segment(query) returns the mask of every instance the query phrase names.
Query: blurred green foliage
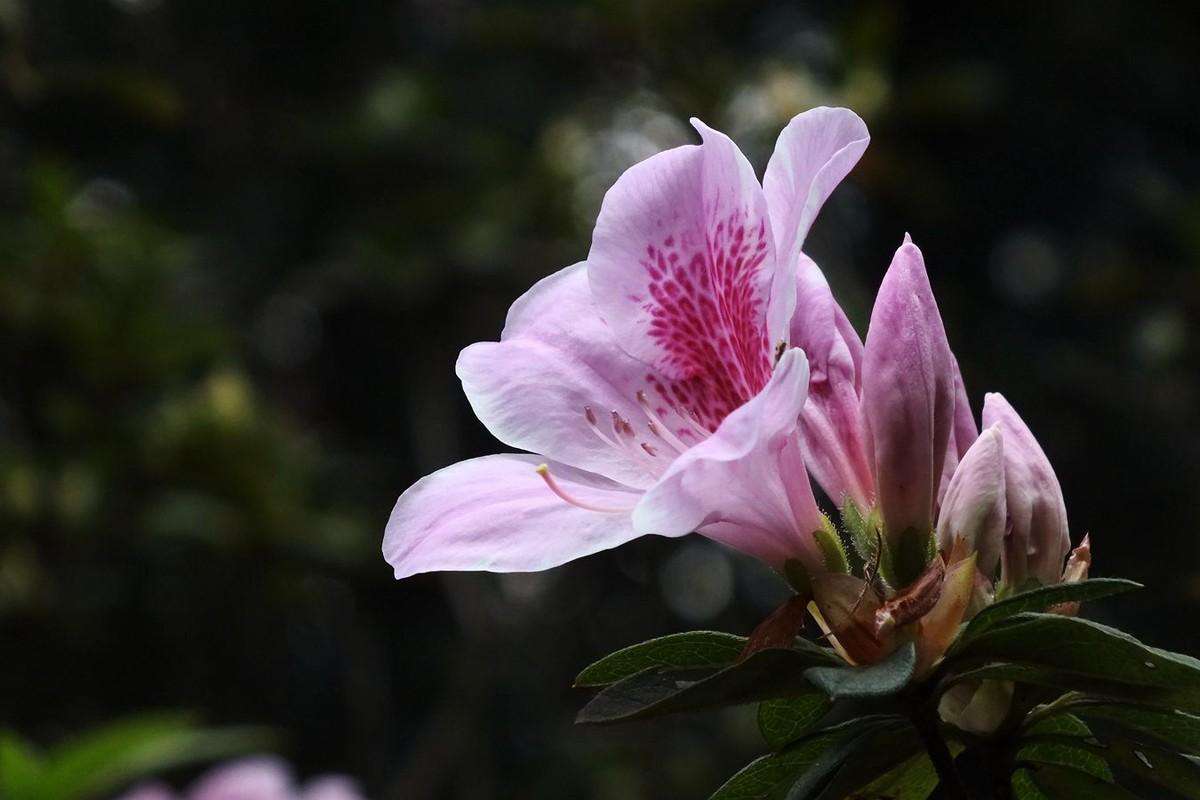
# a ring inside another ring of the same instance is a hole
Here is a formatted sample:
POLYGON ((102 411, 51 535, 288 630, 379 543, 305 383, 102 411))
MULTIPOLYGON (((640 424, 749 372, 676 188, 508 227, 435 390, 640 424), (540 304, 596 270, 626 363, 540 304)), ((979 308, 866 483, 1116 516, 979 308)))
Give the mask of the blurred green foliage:
POLYGON ((48 752, 41 752, 12 732, 0 732, 0 796, 8 800, 86 800, 110 794, 134 780, 177 766, 220 758, 271 745, 272 736, 262 729, 248 728, 205 729, 196 727, 187 716, 158 714, 125 719, 73 737, 48 752))
POLYGON ((147 707, 191 707, 212 722, 278 725, 302 773, 333 770, 359 775, 374 797, 703 797, 759 747, 751 711, 611 733, 572 730, 574 672, 604 651, 688 626, 748 631, 782 591, 776 579, 708 544, 646 541, 541 576, 426 576, 396 585, 377 552, 390 503, 417 476, 458 459, 499 449, 472 418, 451 369, 461 346, 498 335, 507 305, 534 280, 583 257, 602 192, 633 161, 692 139, 685 120, 695 114, 734 136, 761 170, 778 129, 792 114, 818 103, 850 104, 868 120, 875 142, 819 220, 808 245, 861 330, 877 280, 906 229, 921 244, 973 402, 1000 388, 1029 421, 1061 475, 1075 536, 1092 531, 1098 574, 1124 574, 1151 586, 1110 621, 1174 650, 1199 651, 1200 554, 1195 537, 1200 479, 1200 140, 1198 22, 1193 9, 1122 2, 1085 7, 963 7, 935 14, 884 3, 383 0, 207 3, 194 0, 0 0, 3 41, 0 156, 0 706, 4 724, 41 745, 147 707))

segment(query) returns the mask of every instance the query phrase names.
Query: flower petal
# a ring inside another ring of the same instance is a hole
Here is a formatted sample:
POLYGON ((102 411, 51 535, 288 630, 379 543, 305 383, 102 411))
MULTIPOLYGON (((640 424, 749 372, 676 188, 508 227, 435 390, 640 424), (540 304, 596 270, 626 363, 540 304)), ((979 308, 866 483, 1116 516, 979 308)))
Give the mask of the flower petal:
POLYGON ((363 796, 356 782, 347 777, 336 775, 316 777, 308 782, 299 796, 299 800, 363 800, 363 796))
POLYGON ((994 426, 984 431, 966 453, 950 481, 939 515, 937 532, 939 549, 948 554, 957 539, 965 540, 968 551, 978 552, 977 568, 986 578, 993 579, 999 561, 1005 535, 1006 513, 1004 456, 1003 442, 999 427, 994 426))
POLYGON ((285 763, 274 757, 261 756, 241 759, 218 767, 205 774, 193 785, 188 794, 189 800, 228 800, 232 798, 253 798, 257 800, 292 800, 292 778, 290 770, 285 763))
MULTIPOLYGON (((639 390, 649 399, 667 433, 686 446, 700 440, 693 423, 674 413, 670 383, 621 350, 594 307, 585 263, 563 269, 537 283, 512 305, 500 342, 477 343, 463 350, 456 368, 474 412, 495 437, 510 447, 544 454, 549 458, 637 487, 649 486, 670 461, 651 457, 638 441, 660 444, 638 399, 639 390), (614 446, 613 411, 629 423, 641 439, 614 446), (586 417, 590 407, 609 441, 595 434, 586 417)), ((675 450, 667 444, 661 450, 675 450)))
POLYGON ((808 379, 807 363, 802 351, 795 348, 784 353, 766 389, 731 414, 710 438, 679 456, 656 485, 646 492, 633 515, 637 531, 679 535, 695 530, 779 567, 790 558, 799 558, 810 570, 822 568, 821 554, 812 534, 824 526, 805 469, 797 431, 799 415, 804 405, 808 379))
POLYGON ((383 544, 383 556, 394 568, 397 579, 419 573, 439 570, 511 572, 543 570, 636 539, 629 515, 640 493, 598 476, 553 461, 548 464, 550 474, 564 492, 590 506, 613 509, 615 513, 599 513, 572 505, 553 493, 536 470, 543 458, 526 454, 502 454, 477 458, 451 465, 419 480, 399 497, 388 523, 383 544))
POLYGON ((797 260, 797 304, 791 323, 790 343, 803 349, 809 360, 810 370, 809 396, 802 419, 809 468, 815 479, 834 502, 840 504, 847 496, 865 512, 873 501, 874 483, 868 459, 860 406, 862 343, 836 302, 821 270, 807 255, 800 253, 797 260))
POLYGON ((623 349, 675 382, 680 403, 694 412, 711 431, 727 414, 760 391, 769 378, 771 348, 784 331, 768 335, 765 319, 775 273, 774 247, 765 198, 749 163, 729 138, 693 120, 704 141, 701 146, 686 146, 660 153, 628 169, 606 195, 596 224, 588 260, 588 273, 598 308, 623 349))
POLYGON ((974 419, 957 360, 952 355, 955 391, 954 408, 954 419, 941 478, 937 501, 938 507, 942 505, 945 492, 960 460, 979 435, 974 419))
POLYGON ((864 419, 873 457, 876 491, 888 537, 894 542, 910 529, 920 534, 932 530, 933 510, 953 421, 954 389, 951 354, 920 250, 906 236, 881 284, 873 310, 864 351, 863 384, 864 419))
POLYGON ((983 426, 1000 425, 1004 440, 1007 512, 1010 530, 1005 549, 1005 583, 1018 586, 1030 576, 1047 585, 1058 582, 1070 544, 1065 504, 1059 482, 1047 457, 1028 427, 1001 394, 986 394, 983 412, 983 426))
POLYGON ((763 184, 777 245, 779 264, 790 265, 800 252, 808 232, 821 208, 833 191, 859 160, 871 140, 865 124, 854 112, 844 108, 817 107, 795 116, 781 132, 764 175, 763 184))
POLYGON ((178 795, 166 785, 158 782, 147 784, 140 784, 120 797, 119 800, 177 800, 178 795))

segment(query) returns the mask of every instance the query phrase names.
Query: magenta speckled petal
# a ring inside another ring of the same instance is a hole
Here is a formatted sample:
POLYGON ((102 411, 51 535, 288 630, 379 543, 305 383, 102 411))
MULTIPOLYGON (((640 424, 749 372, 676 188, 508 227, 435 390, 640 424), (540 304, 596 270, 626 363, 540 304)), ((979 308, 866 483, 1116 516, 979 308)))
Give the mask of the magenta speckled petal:
POLYGON ((807 362, 801 349, 784 352, 766 389, 728 417, 711 437, 679 457, 656 486, 648 491, 634 512, 634 524, 640 532, 679 535, 695 530, 778 567, 790 558, 798 558, 817 570, 821 559, 811 534, 822 527, 822 518, 814 500, 797 433, 798 417, 804 405, 808 380, 807 362))
POLYGON ((606 195, 594 231, 588 262, 589 281, 601 316, 611 328, 620 347, 675 383, 671 394, 711 431, 733 410, 755 395, 768 382, 773 345, 785 332, 768 333, 766 316, 775 274, 774 244, 763 192, 749 163, 729 138, 694 120, 704 143, 663 152, 628 169, 606 195))
POLYGON ((602 475, 629 486, 648 487, 680 451, 707 434, 679 409, 671 383, 619 348, 606 324, 600 318, 593 303, 585 264, 575 264, 540 281, 512 305, 500 342, 482 342, 467 347, 458 358, 457 371, 474 412, 495 437, 510 447, 544 454, 547 458, 602 475))

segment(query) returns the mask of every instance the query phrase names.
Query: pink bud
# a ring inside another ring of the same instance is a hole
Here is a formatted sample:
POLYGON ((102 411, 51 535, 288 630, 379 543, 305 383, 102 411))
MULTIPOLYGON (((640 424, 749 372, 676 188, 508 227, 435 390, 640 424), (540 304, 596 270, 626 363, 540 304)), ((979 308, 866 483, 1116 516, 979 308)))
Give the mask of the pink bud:
POLYGON ((894 544, 910 529, 925 535, 932 529, 934 505, 954 419, 954 393, 953 360, 920 251, 906 235, 881 284, 873 310, 865 346, 863 374, 863 415, 873 458, 877 498, 890 542, 894 544))
POLYGON ((953 359, 953 369, 955 389, 954 416, 950 439, 943 468, 938 495, 939 508, 944 501, 944 496, 950 480, 954 473, 960 460, 979 435, 961 373, 956 359, 953 359))
POLYGON ((1009 530, 1004 547, 1004 583, 1016 586, 1033 577, 1044 585, 1059 582, 1064 559, 1070 546, 1066 510, 1060 485, 1047 457, 1029 429, 1005 399, 998 392, 985 395, 983 422, 985 427, 1000 426, 1004 442, 1006 497, 1009 530))
POLYGON ((978 552, 978 569, 983 576, 992 580, 999 561, 1004 540, 1006 521, 1006 498, 1004 449, 1000 426, 994 426, 985 430, 966 452, 949 483, 940 512, 937 529, 939 549, 949 553, 957 539, 964 538, 968 551, 978 552))

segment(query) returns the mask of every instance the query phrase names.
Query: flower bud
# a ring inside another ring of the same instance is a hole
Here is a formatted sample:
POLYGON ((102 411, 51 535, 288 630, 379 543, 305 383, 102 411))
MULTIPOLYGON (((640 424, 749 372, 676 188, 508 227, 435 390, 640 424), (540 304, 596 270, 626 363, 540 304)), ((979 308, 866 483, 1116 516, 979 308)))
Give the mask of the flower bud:
POLYGON ((920 251, 906 235, 881 284, 872 313, 864 353, 863 376, 863 415, 874 468, 877 498, 889 544, 899 561, 901 580, 913 580, 925 565, 907 556, 921 552, 932 531, 934 508, 954 417, 954 384, 953 359, 920 251))
POLYGON ((985 430, 967 450, 949 483, 940 512, 937 531, 939 550, 949 553, 957 539, 964 539, 968 550, 978 552, 977 570, 986 578, 993 579, 1000 557, 1006 526, 1006 499, 1004 449, 1000 426, 994 426, 985 430))
POLYGON ((983 426, 998 425, 1003 433, 1008 531, 1004 547, 1003 580, 1008 586, 1019 586, 1031 577, 1044 585, 1059 582, 1064 559, 1070 546, 1066 511, 1060 484, 1044 452, 1025 423, 999 393, 986 394, 983 412, 983 426))

